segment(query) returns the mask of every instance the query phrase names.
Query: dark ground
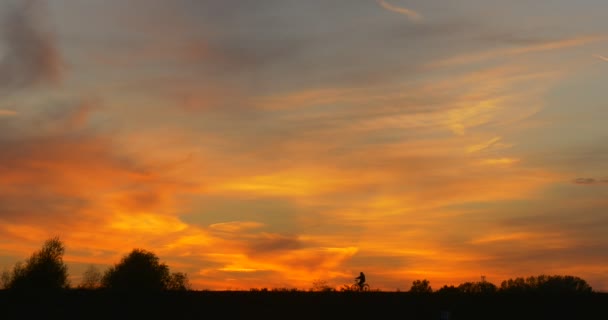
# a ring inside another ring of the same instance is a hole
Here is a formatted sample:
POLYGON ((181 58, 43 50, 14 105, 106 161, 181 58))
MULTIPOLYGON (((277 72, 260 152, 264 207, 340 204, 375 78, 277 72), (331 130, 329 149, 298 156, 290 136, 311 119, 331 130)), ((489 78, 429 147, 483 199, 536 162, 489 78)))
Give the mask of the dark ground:
POLYGON ((337 292, 265 292, 209 291, 169 292, 153 294, 116 293, 100 291, 69 290, 60 292, 19 293, 0 291, 0 319, 248 319, 343 319, 347 318, 362 319, 441 319, 442 311, 449 311, 449 320, 474 319, 608 319, 608 293, 597 293, 582 295, 513 294, 471 295, 458 294, 448 295, 433 294, 429 295, 415 295, 404 292, 375 292, 359 293, 337 292))

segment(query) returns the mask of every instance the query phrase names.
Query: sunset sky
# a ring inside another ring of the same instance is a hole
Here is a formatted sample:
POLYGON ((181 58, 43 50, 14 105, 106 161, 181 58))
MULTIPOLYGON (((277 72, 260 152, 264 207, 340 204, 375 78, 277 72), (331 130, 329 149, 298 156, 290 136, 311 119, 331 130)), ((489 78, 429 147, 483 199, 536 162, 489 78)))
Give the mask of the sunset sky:
POLYGON ((194 289, 233 290, 256 288, 311 288, 316 279, 339 288, 363 271, 372 289, 408 291, 414 279, 428 279, 433 289, 482 279, 498 285, 504 279, 545 274, 574 275, 584 279, 597 291, 608 291, 608 4, 603 0, 455 0, 56 0, 42 1, 6 0, 0 4, 0 269, 8 269, 40 248, 45 240, 58 235, 66 246, 65 260, 74 286, 90 264, 103 271, 135 248, 151 250, 175 272, 187 272, 194 289))

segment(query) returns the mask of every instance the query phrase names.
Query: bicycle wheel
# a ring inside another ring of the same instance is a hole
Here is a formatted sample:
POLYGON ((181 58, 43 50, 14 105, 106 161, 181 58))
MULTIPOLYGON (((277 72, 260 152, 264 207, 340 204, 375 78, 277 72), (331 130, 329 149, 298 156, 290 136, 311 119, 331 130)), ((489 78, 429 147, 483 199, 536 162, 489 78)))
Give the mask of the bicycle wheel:
POLYGON ((364 292, 370 291, 370 286, 367 284, 363 284, 363 286, 359 289, 362 291, 366 291, 364 292))

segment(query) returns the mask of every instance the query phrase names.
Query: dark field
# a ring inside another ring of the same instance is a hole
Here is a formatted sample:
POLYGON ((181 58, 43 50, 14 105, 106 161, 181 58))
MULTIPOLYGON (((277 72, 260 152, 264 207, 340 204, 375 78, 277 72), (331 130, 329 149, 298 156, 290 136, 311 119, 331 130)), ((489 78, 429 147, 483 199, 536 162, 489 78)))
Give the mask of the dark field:
POLYGON ((359 293, 337 292, 246 292, 230 291, 226 292, 210 291, 168 292, 154 294, 114 293, 110 292, 69 290, 57 293, 12 293, 0 290, 0 319, 247 319, 307 319, 328 318, 341 319, 348 318, 365 319, 442 319, 442 311, 449 311, 449 320, 460 319, 608 319, 608 293, 596 293, 581 295, 497 294, 485 295, 441 294, 417 295, 404 292, 379 292, 359 293))

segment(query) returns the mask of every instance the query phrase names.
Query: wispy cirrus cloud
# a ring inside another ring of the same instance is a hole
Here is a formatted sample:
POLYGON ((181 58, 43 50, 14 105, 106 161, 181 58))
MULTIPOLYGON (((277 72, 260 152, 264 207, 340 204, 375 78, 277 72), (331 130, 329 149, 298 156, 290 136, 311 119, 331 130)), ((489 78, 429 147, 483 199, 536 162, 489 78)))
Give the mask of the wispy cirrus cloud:
POLYGON ((592 56, 598 59, 603 61, 608 62, 608 57, 602 56, 604 55, 595 54, 592 56))
POLYGON ((518 56, 519 55, 557 50, 582 46, 607 40, 608 36, 604 35, 586 35, 552 41, 548 41, 540 43, 535 43, 531 45, 516 47, 496 49, 468 54, 458 55, 435 62, 430 66, 441 67, 475 63, 500 57, 518 56))
POLYGON ((482 151, 491 147, 502 139, 502 137, 495 137, 487 141, 467 147, 467 153, 473 153, 477 152, 482 151))
POLYGON ((390 11, 404 15, 410 19, 412 21, 419 21, 423 18, 421 14, 413 10, 400 6, 393 5, 384 0, 377 0, 378 4, 382 7, 390 11))

